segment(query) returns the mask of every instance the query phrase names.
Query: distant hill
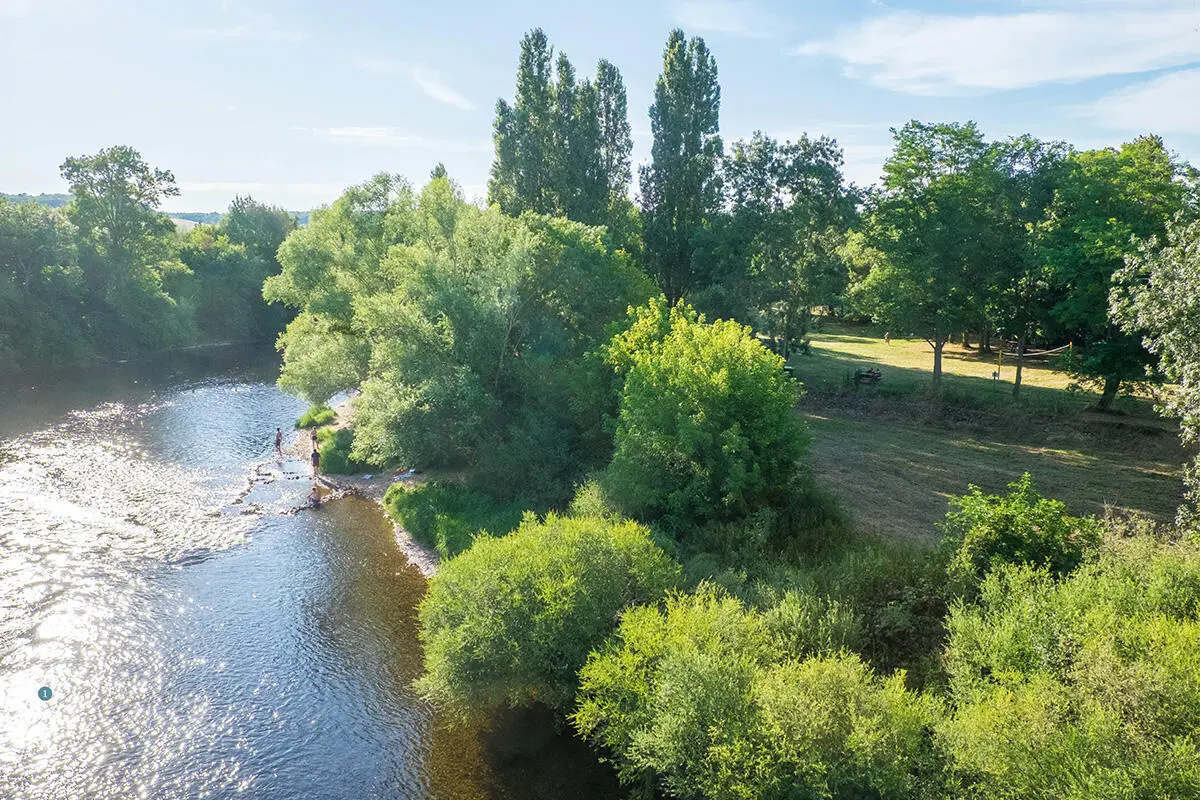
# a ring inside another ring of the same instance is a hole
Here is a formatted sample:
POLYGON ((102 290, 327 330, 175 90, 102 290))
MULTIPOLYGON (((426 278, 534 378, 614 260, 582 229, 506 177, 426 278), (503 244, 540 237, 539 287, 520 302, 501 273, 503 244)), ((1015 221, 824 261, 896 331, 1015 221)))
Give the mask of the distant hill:
POLYGON ((168 212, 171 218, 185 220, 199 224, 203 224, 214 225, 219 223, 223 215, 219 212, 168 212))
POLYGON ((70 194, 46 194, 30 195, 22 193, 20 194, 8 194, 0 193, 0 197, 10 202, 16 203, 27 202, 34 202, 41 205, 53 208, 63 207, 72 199, 70 194))
MULTIPOLYGON (((22 193, 18 194, 10 194, 0 193, 0 197, 10 202, 18 203, 25 202, 33 202, 47 207, 54 208, 65 206, 73 197, 69 194, 45 194, 31 195, 22 193)), ((219 223, 223 215, 221 212, 166 212, 173 220, 190 222, 196 224, 203 224, 214 225, 219 223)), ((299 225, 305 225, 309 222, 310 211, 293 211, 292 213, 297 219, 299 225)), ((192 226, 179 226, 186 230, 192 226)))

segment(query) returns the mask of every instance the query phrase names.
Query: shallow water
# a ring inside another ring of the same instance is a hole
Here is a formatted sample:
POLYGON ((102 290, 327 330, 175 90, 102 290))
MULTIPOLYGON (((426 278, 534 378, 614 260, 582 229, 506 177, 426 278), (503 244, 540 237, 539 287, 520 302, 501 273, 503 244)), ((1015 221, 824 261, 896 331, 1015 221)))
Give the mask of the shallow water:
POLYGON ((397 550, 389 527, 375 504, 351 498, 328 504, 319 512, 288 513, 308 494, 307 464, 272 456, 274 427, 288 431, 304 405, 275 389, 272 354, 221 351, 39 380, 25 378, 0 389, 0 798, 320 797, 325 798, 517 798, 610 795, 612 778, 576 743, 542 732, 535 748, 518 756, 498 756, 489 743, 510 738, 503 728, 484 734, 443 724, 410 690, 420 666, 414 610, 426 582, 397 550), (44 685, 54 692, 48 702, 37 695, 44 685))

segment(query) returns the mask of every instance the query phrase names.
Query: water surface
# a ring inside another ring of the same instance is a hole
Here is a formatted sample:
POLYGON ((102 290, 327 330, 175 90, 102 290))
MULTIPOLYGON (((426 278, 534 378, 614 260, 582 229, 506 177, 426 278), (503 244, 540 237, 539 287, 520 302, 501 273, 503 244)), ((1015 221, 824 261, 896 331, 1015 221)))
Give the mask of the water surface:
POLYGON ((66 376, 10 381, 0 392, 0 797, 47 798, 319 797, 324 798, 507 798, 612 796, 612 776, 573 741, 535 730, 531 748, 493 746, 531 731, 467 731, 439 720, 409 689, 421 666, 414 611, 426 582, 395 548, 391 529, 375 504, 353 498, 328 504, 319 512, 290 513, 308 493, 307 464, 272 455, 274 427, 289 431, 304 405, 273 387, 275 361, 267 354, 234 350, 188 355, 66 376), (54 691, 48 703, 37 696, 42 685, 54 691))

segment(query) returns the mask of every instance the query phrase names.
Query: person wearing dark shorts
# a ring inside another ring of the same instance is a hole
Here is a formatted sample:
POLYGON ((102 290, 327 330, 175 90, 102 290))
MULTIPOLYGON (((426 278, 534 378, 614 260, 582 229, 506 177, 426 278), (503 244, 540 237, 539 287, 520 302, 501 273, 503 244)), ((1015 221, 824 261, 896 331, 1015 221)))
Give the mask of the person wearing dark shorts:
POLYGON ((277 426, 275 438, 275 452, 277 456, 282 456, 282 451, 283 435, 281 429, 277 426))
POLYGON ((312 474, 314 478, 318 475, 320 463, 320 455, 318 450, 314 449, 311 456, 312 474))

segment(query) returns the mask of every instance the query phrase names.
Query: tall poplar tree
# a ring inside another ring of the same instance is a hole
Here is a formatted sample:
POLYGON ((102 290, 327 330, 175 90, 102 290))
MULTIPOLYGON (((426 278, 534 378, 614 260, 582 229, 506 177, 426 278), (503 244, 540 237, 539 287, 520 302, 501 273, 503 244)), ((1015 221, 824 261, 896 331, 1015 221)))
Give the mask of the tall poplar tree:
POLYGON ((498 204, 505 213, 516 216, 527 210, 566 217, 590 225, 609 225, 628 215, 626 194, 629 182, 631 142, 624 85, 616 68, 606 60, 598 64, 595 80, 578 80, 576 70, 564 53, 555 58, 545 34, 537 28, 522 39, 516 98, 511 106, 504 99, 498 101, 494 135, 496 154, 489 183, 489 202, 498 204))
POLYGON ((614 65, 602 59, 598 64, 595 83, 597 95, 597 119, 600 130, 600 145, 602 169, 610 198, 623 199, 626 195, 631 178, 631 127, 628 119, 626 90, 620 73, 614 65))
POLYGON ((515 99, 511 106, 503 99, 498 100, 494 137, 496 153, 488 186, 489 203, 498 204, 505 214, 517 215, 526 210, 552 214, 557 211, 557 199, 553 190, 554 150, 553 132, 555 99, 552 72, 553 51, 544 32, 539 28, 528 33, 522 40, 515 99))
POLYGON ((669 301, 674 303, 694 287, 693 238, 718 208, 720 200, 718 163, 723 151, 718 125, 720 98, 716 64, 702 38, 689 39, 678 28, 670 33, 664 54, 663 70, 657 81, 650 116, 653 139, 651 164, 640 169, 640 188, 647 267, 658 280, 669 301))

